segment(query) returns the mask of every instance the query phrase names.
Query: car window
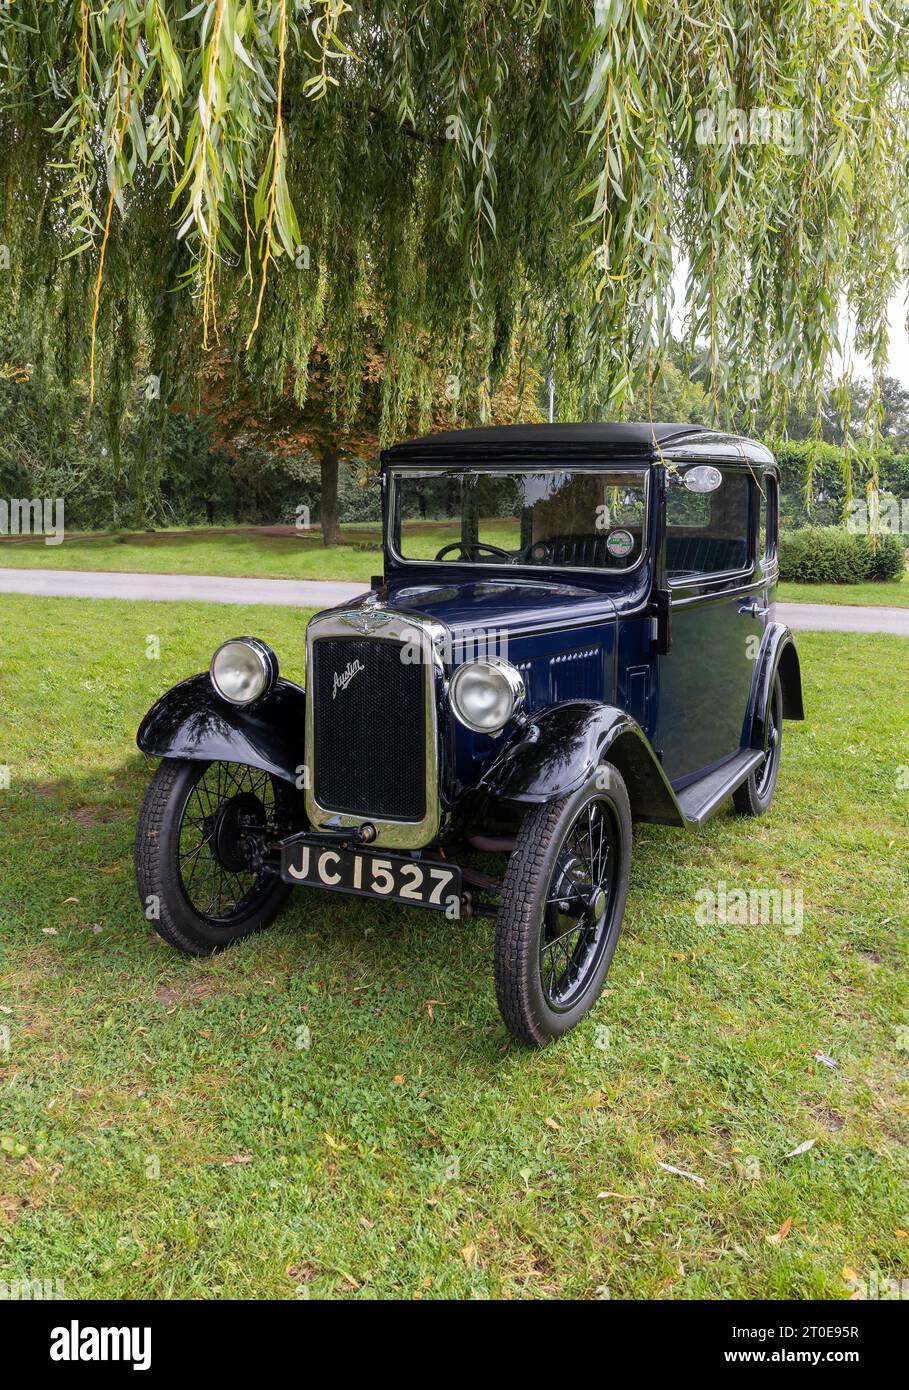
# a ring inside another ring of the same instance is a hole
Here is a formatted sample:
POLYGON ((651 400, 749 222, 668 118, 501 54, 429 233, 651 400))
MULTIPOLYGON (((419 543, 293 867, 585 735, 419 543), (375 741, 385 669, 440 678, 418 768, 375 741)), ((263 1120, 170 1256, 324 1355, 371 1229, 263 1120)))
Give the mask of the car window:
POLYGON ((712 493, 689 492, 682 480, 683 474, 671 474, 667 490, 666 513, 666 566, 668 579, 677 581, 744 569, 749 563, 749 525, 751 480, 749 474, 723 470, 720 486, 712 493))
POLYGON ((642 470, 590 470, 554 467, 506 472, 453 469, 429 472, 403 470, 394 473, 395 521, 395 549, 406 560, 444 560, 450 563, 503 564, 549 568, 628 569, 642 557, 646 533, 646 473, 642 470))
POLYGON ((768 474, 760 478, 759 519, 759 543, 758 554, 767 559, 772 559, 776 553, 778 528, 778 487, 776 478, 768 474))

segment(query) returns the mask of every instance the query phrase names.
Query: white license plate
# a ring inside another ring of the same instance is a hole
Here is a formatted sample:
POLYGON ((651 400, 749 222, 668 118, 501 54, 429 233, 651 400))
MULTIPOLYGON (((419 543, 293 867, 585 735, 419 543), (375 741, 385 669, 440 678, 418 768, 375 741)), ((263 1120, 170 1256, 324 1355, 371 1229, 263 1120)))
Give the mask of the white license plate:
POLYGON ((281 875, 286 882, 445 911, 453 918, 460 916, 461 872, 457 866, 438 861, 357 851, 298 841, 283 848, 281 875))

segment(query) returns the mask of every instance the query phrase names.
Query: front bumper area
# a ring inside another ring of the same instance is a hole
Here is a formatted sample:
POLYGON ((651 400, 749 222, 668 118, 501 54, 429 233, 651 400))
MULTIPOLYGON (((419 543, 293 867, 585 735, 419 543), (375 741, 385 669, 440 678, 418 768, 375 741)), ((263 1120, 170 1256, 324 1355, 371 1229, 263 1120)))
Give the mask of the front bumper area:
POLYGON ((344 836, 330 836, 309 832, 300 832, 270 847, 266 864, 288 884, 337 892, 444 912, 453 921, 462 916, 462 870, 435 853, 400 855, 359 843, 348 833, 344 836))

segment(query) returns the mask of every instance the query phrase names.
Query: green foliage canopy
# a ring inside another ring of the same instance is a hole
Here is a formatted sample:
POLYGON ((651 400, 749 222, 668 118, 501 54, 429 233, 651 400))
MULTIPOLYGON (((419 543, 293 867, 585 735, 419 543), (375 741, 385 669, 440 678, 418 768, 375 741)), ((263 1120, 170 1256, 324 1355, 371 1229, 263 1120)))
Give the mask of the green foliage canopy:
POLYGON ((148 421, 192 383, 206 345, 226 340, 246 377, 266 393, 307 396, 307 368, 316 350, 330 363, 338 428, 355 416, 370 351, 382 344, 381 436, 392 437, 414 413, 427 420, 443 380, 455 415, 483 418, 502 375, 552 367, 562 416, 621 408, 631 393, 647 413, 670 342, 673 266, 688 259, 687 320, 692 344, 707 345, 707 391, 717 418, 729 404, 770 405, 781 422, 793 399, 812 400, 836 360, 845 311, 879 378, 887 361, 887 305, 900 278, 907 238, 909 29, 900 0, 505 0, 377 0, 351 6, 340 0, 21 0, 0 7, 0 239, 8 264, 0 273, 0 358, 83 381, 113 428, 137 387, 137 363, 161 380, 148 421))

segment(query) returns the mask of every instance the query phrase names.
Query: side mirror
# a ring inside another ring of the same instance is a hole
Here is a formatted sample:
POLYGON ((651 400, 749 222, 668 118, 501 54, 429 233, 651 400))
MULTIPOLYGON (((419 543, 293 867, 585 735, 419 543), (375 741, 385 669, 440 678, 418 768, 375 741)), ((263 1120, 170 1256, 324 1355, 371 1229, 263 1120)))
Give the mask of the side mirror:
POLYGON ((700 465, 689 469, 681 476, 683 486, 690 491, 697 493, 711 493, 718 489, 722 482, 722 474, 718 468, 706 465, 700 465))

